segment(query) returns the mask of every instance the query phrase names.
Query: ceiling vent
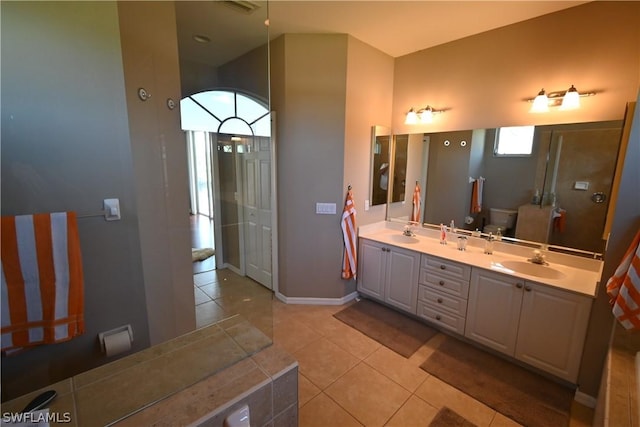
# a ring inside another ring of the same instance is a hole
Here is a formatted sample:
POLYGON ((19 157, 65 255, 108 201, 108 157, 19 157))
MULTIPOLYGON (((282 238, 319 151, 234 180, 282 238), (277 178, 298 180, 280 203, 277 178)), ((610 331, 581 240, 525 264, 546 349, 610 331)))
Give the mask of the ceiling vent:
POLYGON ((246 14, 250 14, 261 7, 261 6, 258 2, 245 0, 225 0, 220 2, 239 12, 246 14))

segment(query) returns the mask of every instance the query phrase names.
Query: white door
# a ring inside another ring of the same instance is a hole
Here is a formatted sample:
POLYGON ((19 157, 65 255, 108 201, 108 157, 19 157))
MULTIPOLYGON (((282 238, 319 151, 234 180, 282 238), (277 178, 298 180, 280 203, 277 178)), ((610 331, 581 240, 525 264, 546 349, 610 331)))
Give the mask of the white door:
POLYGON ((248 148, 242 155, 243 181, 244 242, 246 275, 272 290, 272 233, 271 180, 271 146, 269 137, 255 137, 252 144, 248 144, 248 148))

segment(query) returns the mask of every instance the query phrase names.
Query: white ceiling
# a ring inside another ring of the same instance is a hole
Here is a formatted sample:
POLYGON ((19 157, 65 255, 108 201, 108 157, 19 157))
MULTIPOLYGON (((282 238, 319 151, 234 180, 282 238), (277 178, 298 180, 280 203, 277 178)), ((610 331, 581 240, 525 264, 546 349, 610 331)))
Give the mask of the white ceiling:
POLYGON ((284 33, 346 33, 394 57, 400 56, 486 31, 585 3, 581 1, 432 1, 425 0, 395 1, 358 0, 353 1, 271 0, 267 3, 263 1, 251 1, 260 5, 257 10, 249 14, 240 13, 225 5, 223 1, 178 1, 176 8, 180 54, 182 58, 215 66, 235 58, 264 43, 266 36, 264 23, 268 8, 269 22, 269 38, 273 39, 284 33), (192 38, 194 34, 207 35, 212 41, 206 44, 196 43, 192 38))

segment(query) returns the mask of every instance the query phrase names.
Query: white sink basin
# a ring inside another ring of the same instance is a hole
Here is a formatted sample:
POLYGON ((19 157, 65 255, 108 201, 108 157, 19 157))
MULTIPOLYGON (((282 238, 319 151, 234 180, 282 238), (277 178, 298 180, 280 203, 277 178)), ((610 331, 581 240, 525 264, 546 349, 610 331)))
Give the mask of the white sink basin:
POLYGON ((524 261, 507 260, 500 263, 502 266, 514 272, 542 278, 553 279, 561 279, 565 277, 565 274, 551 267, 545 265, 535 264, 530 262, 524 261))
POLYGON ((397 242, 400 243, 411 244, 420 242, 418 238, 413 236, 407 236, 400 234, 393 234, 391 237, 392 240, 397 242))

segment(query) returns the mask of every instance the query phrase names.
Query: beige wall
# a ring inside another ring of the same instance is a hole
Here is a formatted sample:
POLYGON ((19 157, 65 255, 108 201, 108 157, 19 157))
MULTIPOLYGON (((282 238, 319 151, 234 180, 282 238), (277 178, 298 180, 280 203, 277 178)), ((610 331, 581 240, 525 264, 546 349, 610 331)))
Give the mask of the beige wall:
POLYGON ((370 188, 372 144, 372 126, 377 125, 390 127, 393 90, 393 58, 350 36, 348 40, 346 103, 346 124, 344 140, 344 151, 345 152, 343 194, 351 183, 357 211, 357 224, 360 226, 383 220, 385 216, 385 205, 372 206, 365 212, 365 200, 372 198, 370 188))
POLYGON ((582 122, 622 119, 626 102, 634 99, 640 80, 640 2, 594 2, 501 28, 397 58, 395 72, 393 115, 393 131, 398 133, 468 129, 515 125, 582 122), (544 114, 528 114, 529 105, 524 99, 534 97, 541 88, 551 91, 565 90, 572 84, 581 91, 594 90, 601 92, 597 96, 583 99, 584 108, 572 111, 554 111, 544 114), (431 125, 403 125, 404 116, 410 107, 424 107, 427 103, 437 109, 450 108, 446 113, 437 115, 431 125))
POLYGON ((337 210, 341 210, 344 165, 345 109, 347 42, 347 35, 286 35, 276 40, 272 56, 273 91, 271 96, 272 106, 276 113, 278 182, 279 292, 288 297, 338 298, 344 295, 345 285, 340 278, 341 246, 339 215, 315 215, 315 203, 320 202, 336 203, 337 210))
POLYGON ((165 104, 168 97, 178 102, 181 96, 174 8, 173 2, 119 2, 118 7, 125 85, 134 173, 142 259, 151 345, 156 344, 195 329, 195 319, 192 270, 190 258, 190 238, 188 186, 185 137, 180 128, 180 109, 169 110, 165 104), (140 86, 153 95, 145 102, 138 99, 137 91, 140 86))

